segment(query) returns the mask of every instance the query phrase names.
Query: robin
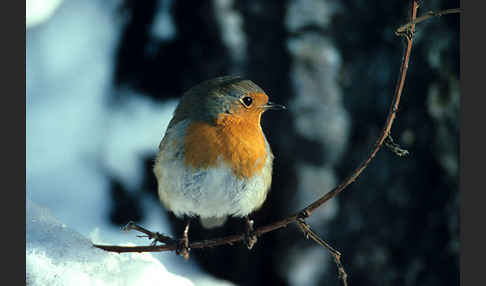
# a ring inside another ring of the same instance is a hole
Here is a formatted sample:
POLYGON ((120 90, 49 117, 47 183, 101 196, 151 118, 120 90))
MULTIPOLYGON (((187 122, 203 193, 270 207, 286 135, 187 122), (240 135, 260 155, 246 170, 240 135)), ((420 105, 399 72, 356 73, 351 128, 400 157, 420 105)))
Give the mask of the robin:
POLYGON ((262 89, 251 81, 235 76, 223 76, 203 82, 184 93, 177 107, 160 144, 154 167, 154 172, 157 179, 159 197, 164 206, 178 217, 186 217, 186 223, 179 252, 188 258, 188 234, 191 217, 199 217, 202 227, 213 228, 224 224, 228 216, 245 217, 247 229, 246 243, 249 250, 256 241, 256 236, 252 234, 253 224, 248 215, 261 207, 267 196, 272 180, 272 165, 274 157, 260 125, 262 113, 271 109, 285 109, 285 106, 272 103, 262 89))

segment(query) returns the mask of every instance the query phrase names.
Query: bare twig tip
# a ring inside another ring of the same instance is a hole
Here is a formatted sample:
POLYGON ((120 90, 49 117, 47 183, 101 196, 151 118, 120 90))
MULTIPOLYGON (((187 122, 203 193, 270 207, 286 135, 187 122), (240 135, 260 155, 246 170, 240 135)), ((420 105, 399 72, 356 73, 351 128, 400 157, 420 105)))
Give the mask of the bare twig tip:
POLYGON ((401 148, 399 144, 395 143, 391 135, 388 135, 385 140, 385 146, 389 148, 393 153, 401 157, 405 156, 409 154, 409 151, 405 149, 401 148))
POLYGON ((135 223, 132 221, 130 221, 123 227, 122 228, 123 231, 127 231, 127 232, 134 229, 135 223))

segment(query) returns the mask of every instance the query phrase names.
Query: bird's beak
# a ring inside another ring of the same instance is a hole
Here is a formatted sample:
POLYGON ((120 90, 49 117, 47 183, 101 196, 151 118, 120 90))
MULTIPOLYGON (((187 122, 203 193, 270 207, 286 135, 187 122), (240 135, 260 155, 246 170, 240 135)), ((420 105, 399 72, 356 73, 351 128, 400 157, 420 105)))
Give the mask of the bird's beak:
POLYGON ((272 102, 268 101, 267 104, 263 105, 262 108, 264 108, 266 110, 283 110, 287 109, 286 106, 280 104, 276 104, 272 102))

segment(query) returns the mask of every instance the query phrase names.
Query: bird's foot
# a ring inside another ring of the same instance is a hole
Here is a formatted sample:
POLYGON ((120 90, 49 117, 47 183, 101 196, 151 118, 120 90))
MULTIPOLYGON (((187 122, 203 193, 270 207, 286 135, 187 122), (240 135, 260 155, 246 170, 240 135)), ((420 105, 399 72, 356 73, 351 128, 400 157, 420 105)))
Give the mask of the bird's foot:
POLYGON ((249 219, 247 216, 246 221, 246 230, 245 239, 244 241, 247 248, 251 250, 256 243, 258 239, 254 229, 254 221, 249 219))
POLYGON ((185 260, 189 259, 189 252, 190 250, 189 245, 189 241, 187 237, 184 237, 178 241, 178 246, 176 252, 179 255, 183 256, 185 260))
POLYGON ((176 251, 177 254, 183 256, 185 260, 189 259, 189 250, 190 252, 188 235, 190 223, 190 219, 187 219, 186 221, 186 225, 184 230, 182 239, 180 239, 178 243, 178 247, 176 251))

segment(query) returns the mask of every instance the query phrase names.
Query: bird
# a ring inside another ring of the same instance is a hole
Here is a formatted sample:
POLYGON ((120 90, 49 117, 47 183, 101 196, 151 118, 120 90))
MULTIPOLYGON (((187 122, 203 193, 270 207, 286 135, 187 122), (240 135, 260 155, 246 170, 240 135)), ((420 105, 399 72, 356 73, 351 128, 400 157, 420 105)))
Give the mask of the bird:
POLYGON ((256 241, 256 235, 252 234, 254 222, 249 219, 249 214, 259 209, 265 201, 271 185, 274 156, 261 126, 261 118, 264 111, 287 109, 284 105, 272 103, 265 92, 253 82, 238 76, 223 76, 204 81, 184 92, 175 110, 159 146, 153 169, 157 181, 158 195, 162 204, 178 218, 184 218, 186 222, 181 241, 180 254, 188 259, 188 235, 191 218, 198 217, 202 226, 207 229, 222 226, 229 216, 246 218, 246 243, 250 250, 256 241))

